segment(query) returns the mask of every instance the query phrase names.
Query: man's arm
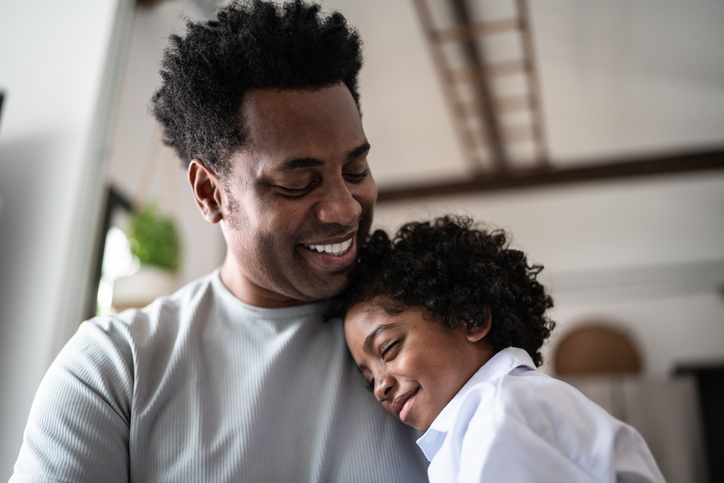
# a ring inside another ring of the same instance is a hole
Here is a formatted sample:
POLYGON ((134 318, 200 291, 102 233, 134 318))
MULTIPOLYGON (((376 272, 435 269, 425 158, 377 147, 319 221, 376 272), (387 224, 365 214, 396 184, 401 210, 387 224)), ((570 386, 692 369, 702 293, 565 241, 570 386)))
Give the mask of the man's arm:
POLYGON ((134 373, 131 350, 126 341, 126 335, 108 320, 109 319, 83 323, 77 333, 60 353, 44 377, 34 400, 24 435, 23 443, 10 483, 47 481, 108 482, 129 482, 129 456, 128 445, 134 373))

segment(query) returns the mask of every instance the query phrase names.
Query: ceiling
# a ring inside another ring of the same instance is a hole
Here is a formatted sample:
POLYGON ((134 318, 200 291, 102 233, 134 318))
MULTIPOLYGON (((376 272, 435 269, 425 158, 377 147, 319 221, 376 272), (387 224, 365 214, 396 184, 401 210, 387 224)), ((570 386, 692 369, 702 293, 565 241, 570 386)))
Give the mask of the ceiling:
MULTIPOLYGON (((724 168, 724 58, 719 47, 724 44, 724 4, 715 0, 679 0, 623 2, 524 0, 322 0, 324 7, 341 10, 360 31, 365 43, 365 66, 360 77, 365 128, 373 144, 373 169, 380 188, 380 201, 515 188, 539 185, 724 168)), ((184 0, 207 14, 226 2, 222 0, 184 0)), ((150 5, 160 0, 139 0, 150 5)))

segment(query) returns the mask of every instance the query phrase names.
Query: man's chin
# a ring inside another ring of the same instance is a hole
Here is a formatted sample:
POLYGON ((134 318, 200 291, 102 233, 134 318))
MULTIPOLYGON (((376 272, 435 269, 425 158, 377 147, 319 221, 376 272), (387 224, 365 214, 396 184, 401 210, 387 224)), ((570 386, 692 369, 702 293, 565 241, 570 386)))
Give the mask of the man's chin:
POLYGON ((328 274, 328 276, 318 278, 303 285, 302 290, 307 301, 312 302, 324 300, 339 294, 348 286, 348 273, 352 270, 350 269, 343 272, 332 274, 328 274))

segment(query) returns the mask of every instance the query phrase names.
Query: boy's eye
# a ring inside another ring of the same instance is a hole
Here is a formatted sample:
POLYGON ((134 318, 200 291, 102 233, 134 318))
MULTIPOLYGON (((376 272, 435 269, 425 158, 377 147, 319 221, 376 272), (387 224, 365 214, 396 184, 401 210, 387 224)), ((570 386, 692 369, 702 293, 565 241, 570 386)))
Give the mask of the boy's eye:
POLYGON ((383 360, 384 360, 387 355, 389 354, 392 349, 398 345, 400 341, 398 340, 397 340, 382 347, 381 350, 380 354, 383 360))
POLYGON ((368 380, 366 386, 369 391, 372 392, 374 391, 374 379, 373 379, 369 381, 368 380))

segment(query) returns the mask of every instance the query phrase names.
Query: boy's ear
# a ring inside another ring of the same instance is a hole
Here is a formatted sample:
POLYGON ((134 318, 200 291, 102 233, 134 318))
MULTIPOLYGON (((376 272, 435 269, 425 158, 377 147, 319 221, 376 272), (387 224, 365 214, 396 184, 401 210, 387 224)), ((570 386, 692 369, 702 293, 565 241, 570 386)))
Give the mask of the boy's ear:
POLYGON ((204 218, 211 223, 218 223, 223 218, 221 208, 223 202, 222 197, 223 190, 219 180, 210 169, 203 164, 199 159, 194 159, 189 163, 188 174, 188 179, 191 186, 195 201, 204 218))
POLYGON ((489 308, 485 310, 486 317, 486 321, 484 325, 470 328, 467 329, 467 333, 466 337, 468 341, 473 343, 478 342, 484 338, 489 332, 491 328, 492 324, 492 319, 489 308))

